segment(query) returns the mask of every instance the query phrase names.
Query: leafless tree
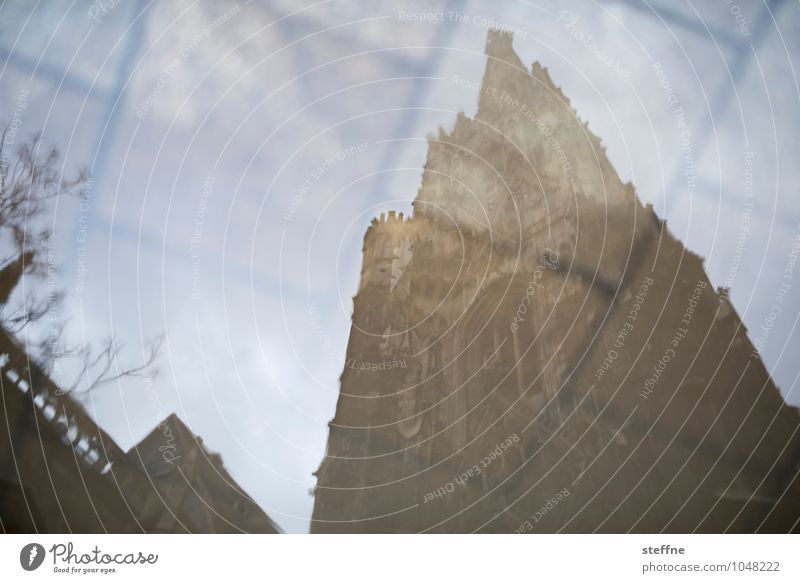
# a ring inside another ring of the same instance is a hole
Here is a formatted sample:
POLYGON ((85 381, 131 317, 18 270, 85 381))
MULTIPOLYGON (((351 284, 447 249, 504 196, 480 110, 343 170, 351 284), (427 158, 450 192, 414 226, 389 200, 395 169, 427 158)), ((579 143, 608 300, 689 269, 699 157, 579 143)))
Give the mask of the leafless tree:
MULTIPOLYGON (((71 178, 65 179, 61 154, 55 146, 47 143, 39 133, 14 145, 9 143, 9 125, 4 125, 0 131, 0 249, 4 254, 0 266, 0 324, 13 334, 18 334, 30 326, 35 327, 46 315, 56 313, 65 298, 63 291, 53 289, 44 295, 36 284, 47 280, 49 267, 47 254, 52 242, 52 233, 46 220, 55 198, 80 196, 89 182, 87 169, 78 169, 71 178), (14 293, 25 275, 24 293, 14 293)), ((48 372, 57 359, 72 361, 77 372, 73 381, 64 388, 65 392, 84 393, 124 377, 138 377, 157 374, 155 365, 164 336, 157 338, 145 347, 142 364, 125 366, 119 363, 122 344, 112 337, 104 339, 98 348, 89 345, 71 345, 64 340, 64 321, 50 321, 50 330, 36 346, 37 358, 48 372)))

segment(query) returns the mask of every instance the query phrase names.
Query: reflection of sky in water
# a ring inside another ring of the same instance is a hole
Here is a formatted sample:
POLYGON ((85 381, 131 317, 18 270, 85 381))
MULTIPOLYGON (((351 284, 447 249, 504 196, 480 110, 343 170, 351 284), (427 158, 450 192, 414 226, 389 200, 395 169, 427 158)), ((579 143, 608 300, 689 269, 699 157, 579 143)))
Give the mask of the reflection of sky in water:
MULTIPOLYGON (((514 43, 524 62, 541 61, 594 132, 601 136, 622 179, 633 181, 642 200, 653 202, 674 233, 703 258, 714 285, 731 285, 733 301, 755 341, 774 304, 793 238, 800 232, 798 82, 791 63, 800 48, 800 18, 794 2, 714 2, 697 5, 608 3, 601 7, 575 3, 571 20, 550 2, 417 4, 420 10, 456 11, 465 23, 403 22, 391 2, 302 4, 286 0, 269 4, 124 2, 91 21, 87 4, 66 12, 63 4, 5 3, 0 13, 1 104, 10 113, 21 90, 29 91, 22 131, 44 129, 47 139, 64 147, 70 164, 92 164, 94 179, 86 291, 69 299, 74 336, 102 337, 111 328, 132 347, 163 330, 168 334, 155 404, 137 381, 96 393, 88 407, 125 449, 137 441, 173 409, 222 457, 234 477, 288 531, 306 530, 313 500, 308 492, 325 446, 328 420, 333 416, 360 264, 361 237, 370 219, 384 209, 408 210, 418 187, 426 148, 423 138, 440 125, 450 128, 459 109, 473 115, 478 93, 456 87, 452 75, 478 82, 483 72, 484 19, 520 27, 514 43), (660 61, 691 130, 691 156, 698 174, 694 192, 688 192, 680 129, 651 63, 660 61), (736 250, 745 208, 745 158, 752 152, 753 213, 741 253, 736 250), (363 149, 316 171, 339 151, 366 143, 363 149), (616 72, 598 59, 592 42, 619 63, 616 72)), ((763 349, 766 363, 792 404, 800 401, 790 389, 798 372, 798 283, 794 283, 763 349)), ((65 285, 74 287, 78 251, 74 242, 81 213, 75 202, 61 202, 55 228, 65 285)))

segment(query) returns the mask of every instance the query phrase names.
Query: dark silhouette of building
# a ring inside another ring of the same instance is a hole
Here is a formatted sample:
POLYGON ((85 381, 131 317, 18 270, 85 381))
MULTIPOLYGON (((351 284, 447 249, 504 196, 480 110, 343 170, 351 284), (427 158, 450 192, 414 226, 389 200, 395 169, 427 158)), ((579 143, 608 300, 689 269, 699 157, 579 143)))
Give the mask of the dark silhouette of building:
POLYGON ((757 354, 725 290, 713 290, 700 259, 672 235, 650 206, 641 204, 631 184, 622 184, 600 144, 538 62, 529 71, 513 51, 510 35, 492 31, 486 44, 487 65, 475 118, 458 115, 453 129, 429 138, 429 152, 411 219, 391 212, 373 221, 364 238, 362 271, 336 413, 330 425, 327 454, 319 469, 311 532, 785 532, 797 528, 800 511, 798 411, 786 405, 757 354))
POLYGON ((171 415, 127 454, 91 418, 79 403, 60 390, 10 334, 0 327, 0 386, 2 397, 0 429, 0 528, 4 533, 189 532, 214 533, 252 532, 273 533, 280 530, 227 473, 219 455, 208 451, 176 415, 171 415))
MULTIPOLYGON (((128 452, 127 457, 135 462, 153 484, 146 490, 148 494, 137 507, 140 515, 149 526, 148 532, 177 532, 184 531, 206 533, 276 533, 280 530, 228 473, 219 454, 211 452, 204 446, 201 438, 194 435, 176 414, 172 414, 161 422, 152 432, 128 452), (152 494, 154 489, 158 496, 152 494)), ((138 478, 125 488, 130 498, 141 484, 138 478)))

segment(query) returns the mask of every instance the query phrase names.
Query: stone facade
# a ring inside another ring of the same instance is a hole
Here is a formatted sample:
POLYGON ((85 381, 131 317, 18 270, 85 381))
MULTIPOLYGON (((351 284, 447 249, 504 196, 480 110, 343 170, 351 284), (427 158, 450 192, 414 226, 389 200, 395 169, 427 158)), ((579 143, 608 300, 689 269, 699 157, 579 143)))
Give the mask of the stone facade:
POLYGON ((713 290, 699 257, 684 248, 650 206, 641 204, 631 184, 622 184, 600 144, 538 62, 529 71, 514 53, 510 35, 491 31, 486 45, 487 65, 475 118, 459 114, 452 129, 430 137, 428 156, 411 218, 391 213, 374 220, 364 238, 362 272, 336 414, 330 425, 327 454, 318 471, 312 532, 718 532, 787 531, 797 527, 800 510, 798 411, 786 405, 758 356, 724 290, 713 290))

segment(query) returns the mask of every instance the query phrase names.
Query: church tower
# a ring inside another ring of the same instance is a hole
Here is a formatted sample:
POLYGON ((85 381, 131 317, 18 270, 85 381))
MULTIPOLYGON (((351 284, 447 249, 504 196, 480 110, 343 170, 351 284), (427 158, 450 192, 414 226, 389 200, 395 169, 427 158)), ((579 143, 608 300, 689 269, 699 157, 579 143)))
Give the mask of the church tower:
POLYGON ((486 44, 487 64, 474 119, 459 113, 452 130, 429 137, 427 158, 411 218, 391 213, 374 220, 364 238, 362 271, 335 417, 331 422, 326 456, 318 470, 311 532, 656 532, 787 531, 800 516, 798 410, 787 406, 756 353, 727 295, 713 290, 699 257, 684 248, 649 205, 641 205, 631 184, 621 183, 602 146, 538 62, 528 70, 513 51, 511 35, 492 30, 486 44))

